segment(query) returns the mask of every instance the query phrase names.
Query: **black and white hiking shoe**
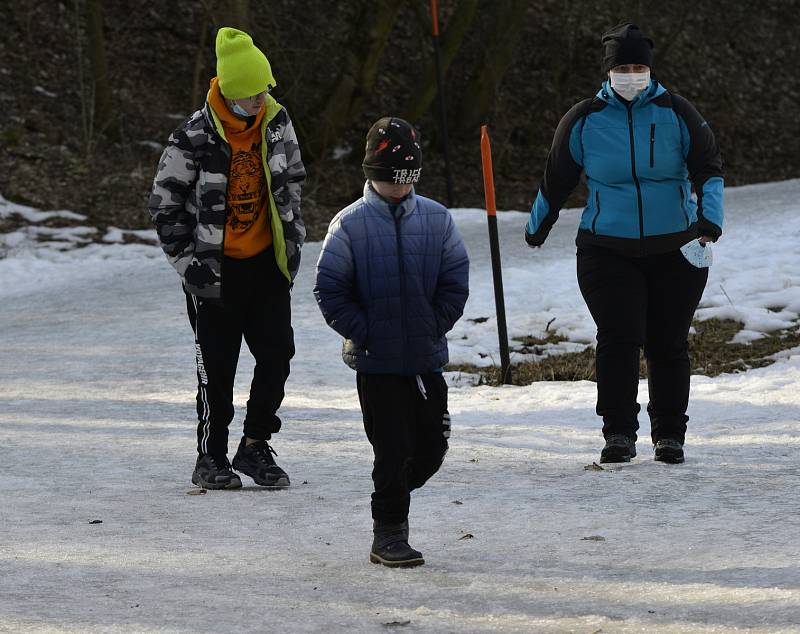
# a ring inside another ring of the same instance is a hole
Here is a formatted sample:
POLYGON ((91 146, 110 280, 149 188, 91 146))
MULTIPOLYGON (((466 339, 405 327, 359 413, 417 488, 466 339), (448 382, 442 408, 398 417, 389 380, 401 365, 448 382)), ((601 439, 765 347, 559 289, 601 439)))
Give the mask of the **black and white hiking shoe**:
POLYGON ((633 437, 623 434, 612 434, 606 439, 606 443, 601 452, 600 463, 614 463, 629 462, 636 454, 635 441, 633 437))
POLYGON ((684 463, 684 456, 683 445, 678 441, 674 439, 665 438, 657 441, 654 447, 654 459, 657 461, 672 464, 684 463))
POLYGON ((240 472, 245 474, 252 478, 256 484, 267 487, 284 488, 290 485, 289 477, 283 469, 276 464, 272 456, 277 454, 265 440, 246 445, 243 437, 236 454, 233 459, 233 468, 240 472))
POLYGON ((198 457, 195 468, 192 475, 192 483, 206 489, 237 489, 242 487, 242 483, 240 477, 231 470, 231 466, 226 456, 222 455, 216 455, 206 454, 198 457))

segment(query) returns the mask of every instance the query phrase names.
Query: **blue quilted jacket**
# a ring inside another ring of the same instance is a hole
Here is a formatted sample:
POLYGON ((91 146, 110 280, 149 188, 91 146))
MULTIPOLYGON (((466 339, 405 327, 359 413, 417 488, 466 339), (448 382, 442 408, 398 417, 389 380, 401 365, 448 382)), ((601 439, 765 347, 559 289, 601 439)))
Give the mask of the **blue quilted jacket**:
POLYGON ((460 235, 448 210, 433 200, 415 195, 414 191, 398 205, 391 205, 376 193, 367 181, 363 197, 337 214, 331 222, 318 261, 314 294, 327 323, 344 338, 343 359, 352 369, 367 373, 413 375, 438 370, 448 362, 446 334, 461 316, 468 296, 469 260, 460 235))

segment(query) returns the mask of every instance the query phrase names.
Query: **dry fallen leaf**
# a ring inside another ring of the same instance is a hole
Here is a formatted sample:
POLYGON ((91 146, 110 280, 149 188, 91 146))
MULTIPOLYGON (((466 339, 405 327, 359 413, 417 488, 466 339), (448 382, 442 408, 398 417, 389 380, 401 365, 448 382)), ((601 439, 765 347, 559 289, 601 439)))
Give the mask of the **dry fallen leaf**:
POLYGON ((474 538, 474 535, 470 533, 465 533, 461 538, 460 536, 459 540, 463 540, 470 539, 474 538))

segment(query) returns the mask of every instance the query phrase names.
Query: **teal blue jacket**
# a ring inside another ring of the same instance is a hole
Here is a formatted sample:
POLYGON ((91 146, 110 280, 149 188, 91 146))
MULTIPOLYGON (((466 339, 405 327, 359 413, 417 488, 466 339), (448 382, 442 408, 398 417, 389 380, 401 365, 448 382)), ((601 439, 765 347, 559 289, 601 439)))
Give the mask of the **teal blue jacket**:
POLYGON ((630 103, 614 94, 607 80, 595 97, 580 102, 563 117, 557 128, 541 185, 526 226, 526 241, 536 247, 544 242, 563 205, 585 171, 589 193, 576 240, 577 246, 603 246, 634 255, 672 251, 701 234, 717 239, 721 234, 723 223, 723 172, 721 156, 710 127, 686 99, 670 93, 656 81, 630 103))

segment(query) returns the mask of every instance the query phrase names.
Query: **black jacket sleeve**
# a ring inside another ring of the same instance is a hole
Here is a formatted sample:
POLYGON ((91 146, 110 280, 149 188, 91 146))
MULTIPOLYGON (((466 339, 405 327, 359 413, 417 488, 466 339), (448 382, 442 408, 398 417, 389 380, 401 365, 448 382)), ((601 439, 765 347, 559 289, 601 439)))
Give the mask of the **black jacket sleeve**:
POLYGON ((721 154, 711 128, 690 102, 681 96, 672 94, 673 109, 686 126, 689 136, 689 148, 686 160, 687 168, 698 200, 698 230, 701 235, 708 235, 715 239, 721 235, 723 218, 722 199, 723 180, 724 176, 721 154))
POLYGON ((582 170, 582 155, 575 156, 570 146, 575 125, 581 126, 592 105, 593 99, 586 99, 573 106, 564 116, 558 124, 547 159, 543 179, 531 212, 531 217, 526 227, 526 241, 532 246, 539 246, 544 242, 551 228, 558 218, 559 212, 578 183, 582 170))

